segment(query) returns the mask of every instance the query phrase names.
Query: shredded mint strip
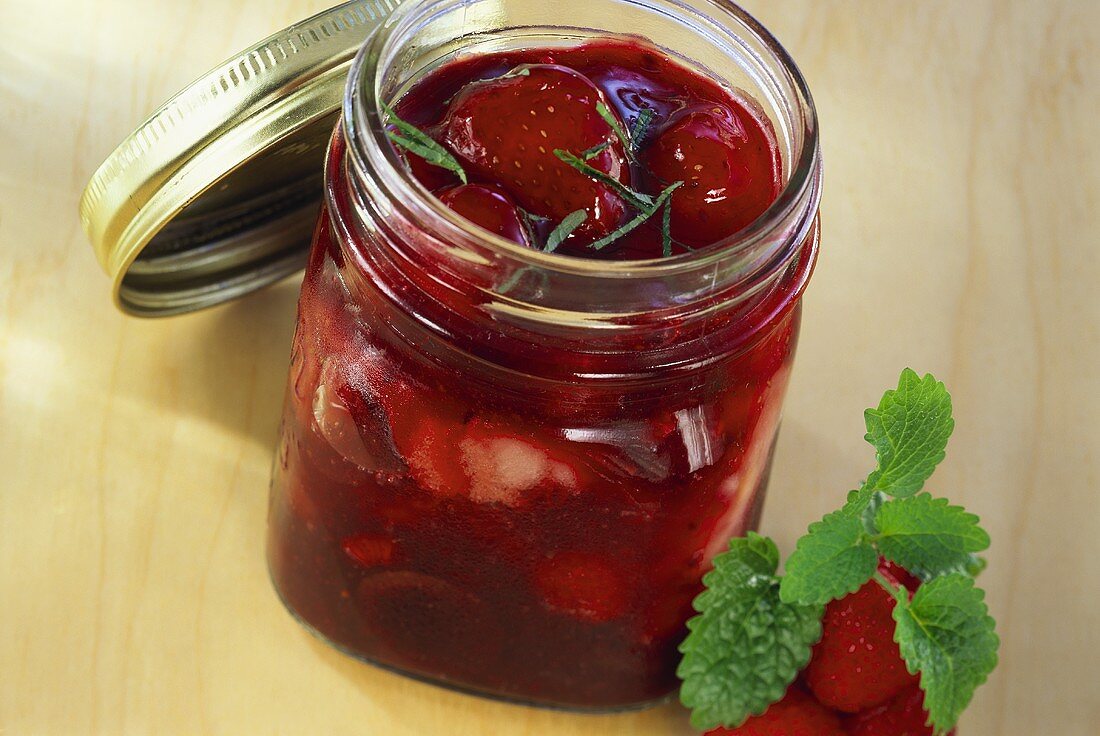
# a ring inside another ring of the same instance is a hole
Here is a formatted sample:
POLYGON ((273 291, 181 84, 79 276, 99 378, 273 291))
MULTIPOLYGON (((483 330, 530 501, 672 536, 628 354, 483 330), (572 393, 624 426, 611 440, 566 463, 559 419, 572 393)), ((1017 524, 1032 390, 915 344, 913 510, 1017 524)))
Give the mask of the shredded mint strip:
POLYGON ((388 118, 387 122, 393 125, 397 131, 387 129, 386 134, 391 141, 423 159, 428 163, 450 171, 457 175, 464 185, 468 182, 467 176, 463 168, 454 156, 442 146, 418 128, 400 119, 389 105, 382 103, 382 107, 388 118))
POLYGON ((601 249, 640 226, 664 205, 676 189, 685 183, 681 181, 671 185, 661 192, 655 201, 638 215, 608 235, 590 244, 591 248, 595 250, 601 249))
POLYGON ((585 161, 589 161, 610 147, 610 141, 605 141, 582 152, 581 157, 585 161))
POLYGON ((578 227, 587 219, 587 213, 585 209, 580 209, 571 213, 564 218, 561 222, 549 235, 544 250, 547 252, 553 252, 578 227))
POLYGON ((631 150, 635 153, 640 149, 646 133, 654 116, 654 111, 650 108, 642 108, 639 112, 632 129, 630 135, 631 150))
POLYGON ((557 158, 587 176, 609 187, 636 209, 645 210, 653 206, 654 199, 646 194, 632 190, 604 172, 592 166, 580 157, 562 149, 555 149, 554 154, 557 158))
POLYGON ((612 129, 623 144, 625 150, 629 152, 633 150, 630 138, 618 119, 614 112, 609 109, 606 104, 601 101, 596 103, 596 111, 612 129))

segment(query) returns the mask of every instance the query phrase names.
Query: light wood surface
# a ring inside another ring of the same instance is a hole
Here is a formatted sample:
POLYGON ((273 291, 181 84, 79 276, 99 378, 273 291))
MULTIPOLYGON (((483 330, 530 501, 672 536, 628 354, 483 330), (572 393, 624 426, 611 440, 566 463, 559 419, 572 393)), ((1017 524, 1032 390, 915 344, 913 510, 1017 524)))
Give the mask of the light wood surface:
MULTIPOLYGON (((141 321, 118 314, 75 216, 79 192, 99 161, 156 105, 214 62, 326 4, 318 0, 53 0, 0 0, 0 734, 687 734, 685 714, 674 705, 622 716, 585 717, 504 705, 450 693, 357 664, 313 640, 279 605, 266 578, 263 555, 267 484, 293 322, 295 279, 226 307, 167 321, 141 321)), ((787 44, 809 79, 821 112, 827 172, 822 257, 806 301, 805 322, 763 528, 785 547, 868 470, 872 455, 862 440, 862 413, 907 364, 945 379, 955 398, 957 430, 933 488, 980 513, 995 542, 983 581, 1003 639, 1002 664, 963 719, 963 736, 1093 736, 1100 733, 1100 516, 1098 512, 1100 283, 1097 127, 1100 114, 1100 2, 754 0, 746 5, 787 44)))

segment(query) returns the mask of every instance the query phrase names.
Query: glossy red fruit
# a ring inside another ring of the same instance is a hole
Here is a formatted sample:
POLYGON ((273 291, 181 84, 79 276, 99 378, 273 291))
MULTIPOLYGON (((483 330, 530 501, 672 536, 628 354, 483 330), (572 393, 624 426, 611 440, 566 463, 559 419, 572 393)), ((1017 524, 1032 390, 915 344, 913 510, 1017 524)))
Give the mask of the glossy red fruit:
POLYGON ((879 571, 891 577, 905 587, 911 594, 916 592, 921 584, 921 580, 903 568, 890 561, 880 558, 879 571))
MULTIPOLYGON (((934 731, 927 723, 927 713, 923 707, 924 696, 919 687, 912 687, 885 704, 846 719, 845 728, 849 736, 932 736, 934 731)), ((952 731, 948 736, 956 732, 952 731)))
POLYGON ((629 170, 622 145, 609 124, 598 114, 597 103, 603 102, 602 93, 586 77, 569 68, 547 64, 522 66, 502 77, 470 83, 453 98, 438 132, 443 142, 458 158, 471 176, 501 184, 522 208, 557 223, 576 210, 585 209, 589 216, 566 243, 578 245, 593 241, 617 228, 627 208, 616 193, 556 158, 555 148, 578 154, 606 142, 610 146, 587 162, 622 183, 629 184, 629 170))
POLYGON ((629 600, 628 581, 624 580, 623 574, 606 556, 576 551, 559 552, 543 560, 535 574, 535 584, 546 605, 553 610, 587 621, 604 622, 618 618, 625 613, 629 600))
POLYGON ((529 245, 527 233, 515 204, 500 188, 492 185, 468 184, 445 189, 437 193, 438 198, 452 210, 485 229, 521 245, 529 245))
POLYGON ((382 535, 370 534, 361 534, 343 539, 342 546, 344 552, 357 563, 365 567, 376 567, 390 564, 394 560, 395 546, 394 541, 390 538, 382 535))
POLYGON ((671 233, 674 238, 693 247, 709 245, 742 229, 765 211, 778 194, 780 166, 777 149, 760 124, 747 111, 714 104, 687 110, 677 116, 643 152, 642 161, 661 188, 678 181, 686 182, 672 196, 671 233))
POLYGON ((708 732, 705 736, 844 736, 840 721, 836 715, 816 702, 812 698, 796 688, 791 688, 784 699, 774 704, 762 715, 749 718, 742 726, 734 729, 718 728, 708 732))
POLYGON ((875 581, 870 581, 854 593, 828 604, 824 615, 822 640, 815 646, 811 661, 805 672, 807 685, 821 704, 843 712, 855 713, 881 704, 917 682, 916 676, 909 674, 893 639, 895 625, 891 614, 896 600, 875 581))

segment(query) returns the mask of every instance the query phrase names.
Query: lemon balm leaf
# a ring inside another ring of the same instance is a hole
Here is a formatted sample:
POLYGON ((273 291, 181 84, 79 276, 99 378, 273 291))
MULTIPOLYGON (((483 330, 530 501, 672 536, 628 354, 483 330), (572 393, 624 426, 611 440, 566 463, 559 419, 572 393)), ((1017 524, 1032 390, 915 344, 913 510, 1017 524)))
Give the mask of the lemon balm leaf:
POLYGON ((812 646, 821 636, 822 606, 783 603, 779 596, 778 551, 772 540, 750 532, 747 537, 731 539, 729 550, 715 557, 713 570, 703 577, 707 589, 693 602, 699 614, 687 622, 689 633, 679 650, 684 654, 676 674, 683 680, 680 695, 682 703, 692 710, 691 723, 701 731, 721 725, 733 728, 780 700, 799 671, 809 662, 812 646))
POLYGON ((978 517, 959 506, 950 505, 947 499, 936 499, 925 492, 909 498, 895 499, 885 502, 875 513, 876 545, 883 556, 911 572, 925 579, 950 572, 967 570, 973 563, 973 554, 989 548, 990 537, 980 526, 978 517))
POLYGON ((972 578, 962 573, 953 573, 924 583, 910 599, 904 589, 894 591, 897 602, 892 613, 896 624, 895 639, 910 672, 920 672, 920 685, 925 694, 924 705, 929 714, 930 723, 938 734, 945 733, 954 727, 977 687, 986 681, 998 662, 999 639, 984 600, 984 592, 976 587, 972 578))
POLYGON ((883 492, 893 497, 907 497, 918 493, 944 456, 947 442, 954 428, 951 398, 944 385, 929 374, 922 378, 909 368, 902 372, 897 389, 885 392, 877 408, 865 410, 865 418, 867 430, 866 439, 876 450, 878 467, 864 482, 864 490, 883 492))
POLYGON ((878 553, 868 539, 861 518, 840 510, 827 515, 821 520, 810 525, 808 532, 798 540, 795 550, 788 559, 780 590, 784 602, 808 604, 823 604, 857 590, 873 576, 878 563, 878 553))

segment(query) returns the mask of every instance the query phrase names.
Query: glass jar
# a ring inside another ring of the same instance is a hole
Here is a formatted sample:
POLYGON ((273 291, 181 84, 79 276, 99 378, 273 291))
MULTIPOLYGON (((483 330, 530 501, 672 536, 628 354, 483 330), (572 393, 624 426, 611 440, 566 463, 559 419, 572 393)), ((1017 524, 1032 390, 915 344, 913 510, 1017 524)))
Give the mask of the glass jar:
POLYGON ((426 0, 407 4, 368 41, 351 70, 343 112, 327 157, 326 198, 303 284, 271 504, 268 548, 272 581, 288 608, 308 629, 349 654, 430 681, 501 698, 581 709, 615 709, 659 701, 676 687, 677 646, 711 557, 757 523, 798 331, 801 297, 816 258, 820 167, 815 115, 804 82, 783 48, 743 11, 722 0, 589 0, 552 3, 517 0, 426 0), (458 55, 523 47, 574 44, 630 27, 667 52, 756 100, 776 131, 786 183, 777 201, 749 227, 716 246, 661 260, 612 262, 577 259, 526 249, 471 226, 417 186, 384 136, 378 100, 393 100, 426 73, 458 55))

